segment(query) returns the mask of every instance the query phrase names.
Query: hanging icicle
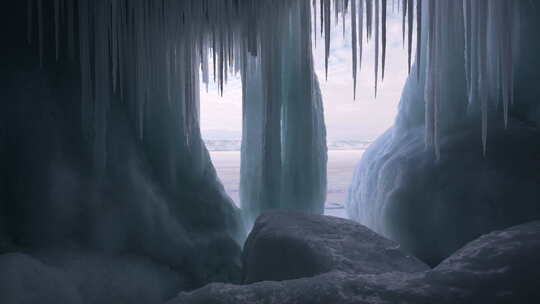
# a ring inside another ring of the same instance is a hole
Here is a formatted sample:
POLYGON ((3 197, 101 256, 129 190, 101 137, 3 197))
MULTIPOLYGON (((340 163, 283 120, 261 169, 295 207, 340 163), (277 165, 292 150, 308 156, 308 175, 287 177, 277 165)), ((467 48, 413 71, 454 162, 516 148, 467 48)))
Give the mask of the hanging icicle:
MULTIPOLYGON (((203 82, 208 84, 210 70, 222 94, 230 74, 242 70, 244 52, 256 58, 265 55, 261 33, 269 30, 262 22, 263 18, 278 18, 297 5, 296 1, 282 1, 271 5, 265 0, 239 2, 235 0, 210 1, 142 0, 125 1, 111 0, 56 0, 52 1, 28 0, 27 40, 30 44, 35 35, 38 43, 40 67, 46 62, 45 54, 54 49, 56 59, 64 57, 61 46, 67 44, 69 58, 74 60, 77 48, 80 66, 83 121, 87 136, 95 136, 103 127, 92 128, 96 119, 103 120, 104 106, 99 96, 118 94, 125 102, 141 140, 145 134, 146 110, 164 94, 186 130, 195 130, 197 105, 192 103, 192 98, 197 98, 195 80, 201 70, 203 82), (46 12, 51 12, 54 19, 45 21, 46 12), (54 37, 54 43, 46 44, 45 37, 54 37), (102 79, 110 79, 107 85, 102 79)), ((426 142, 437 150, 438 112, 444 99, 440 96, 445 78, 440 71, 446 58, 445 41, 455 40, 457 23, 464 24, 464 52, 467 89, 470 106, 480 111, 482 123, 482 145, 487 152, 487 121, 492 104, 501 103, 506 127, 513 98, 514 65, 517 51, 515 47, 519 20, 519 1, 495 0, 430 1, 424 0, 393 0, 390 5, 387 0, 314 0, 306 2, 312 22, 305 31, 313 31, 313 43, 316 43, 319 27, 324 39, 325 61, 325 76, 328 77, 331 36, 332 14, 336 22, 350 20, 352 45, 353 93, 356 98, 358 74, 361 68, 365 41, 374 40, 374 88, 376 96, 379 80, 386 78, 388 5, 401 11, 403 44, 407 43, 408 63, 409 72, 415 58, 418 78, 425 70, 426 142), (413 49, 414 35, 417 43, 413 49)))
POLYGON ((408 10, 407 12, 408 14, 408 71, 410 75, 411 64, 412 64, 411 60, 412 56, 412 50, 413 30, 414 11, 413 8, 413 0, 408 0, 407 6, 408 10))
POLYGON ((42 0, 37 0, 37 4, 38 24, 38 29, 39 49, 39 57, 40 67, 44 66, 43 65, 43 59, 44 53, 43 55, 44 49, 44 26, 43 21, 44 23, 43 16, 43 5, 42 0))
POLYGON ((352 60, 353 64, 352 68, 353 72, 353 99, 356 99, 356 94, 357 72, 357 44, 358 46, 357 37, 357 16, 356 18, 357 11, 356 4, 356 0, 351 0, 351 31, 352 39, 351 37, 352 47, 352 60))
POLYGON ((385 73, 386 57, 387 34, 387 2, 386 0, 382 0, 382 52, 382 79, 384 80, 385 73))
POLYGON ((375 24, 374 22, 375 30, 375 62, 374 66, 375 70, 374 75, 375 82, 374 89, 374 94, 376 99, 377 95, 378 83, 379 61, 379 24, 380 20, 379 1, 381 0, 375 0, 375 24))

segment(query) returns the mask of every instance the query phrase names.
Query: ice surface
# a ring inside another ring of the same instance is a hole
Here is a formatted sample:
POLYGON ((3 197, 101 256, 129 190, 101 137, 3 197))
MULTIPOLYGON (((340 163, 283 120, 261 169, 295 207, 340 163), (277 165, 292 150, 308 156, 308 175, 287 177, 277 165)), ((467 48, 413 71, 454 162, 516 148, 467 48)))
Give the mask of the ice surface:
POLYGON ((398 242, 426 261, 435 264, 468 241, 483 233, 540 217, 540 212, 536 203, 539 194, 536 185, 538 177, 534 168, 538 161, 534 151, 538 148, 538 135, 537 101, 538 91, 530 87, 530 80, 538 78, 538 42, 509 42, 514 50, 520 50, 519 54, 514 52, 511 59, 500 59, 506 47, 498 46, 501 39, 531 36, 538 27, 538 14, 532 12, 530 4, 517 1, 467 1, 463 2, 423 1, 422 56, 413 69, 402 94, 399 113, 395 125, 376 141, 366 152, 355 173, 347 205, 350 218, 354 219, 398 242), (508 107, 503 105, 501 91, 511 92, 516 85, 516 101, 508 107), (516 79, 507 89, 502 89, 501 78, 509 79, 513 72, 516 79), (501 17, 503 9, 514 17, 501 17), (509 70, 502 72, 502 60, 509 70), (516 21, 517 15, 528 16, 516 21), (488 51, 489 55, 482 55, 482 49, 488 51), (425 143, 431 148, 426 150, 425 143))

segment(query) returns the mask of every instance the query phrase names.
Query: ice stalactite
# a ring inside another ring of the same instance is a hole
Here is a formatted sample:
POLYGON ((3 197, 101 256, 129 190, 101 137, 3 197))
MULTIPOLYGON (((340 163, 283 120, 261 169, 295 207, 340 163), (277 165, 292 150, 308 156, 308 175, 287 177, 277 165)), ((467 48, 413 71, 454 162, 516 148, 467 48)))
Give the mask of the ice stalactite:
POLYGON ((33 0, 28 0, 27 7, 27 41, 30 45, 32 43, 33 27, 34 18, 33 15, 33 0))
POLYGON ((479 111, 482 128, 482 140, 483 154, 487 153, 488 114, 493 106, 503 99, 504 117, 505 124, 507 119, 510 94, 505 94, 505 89, 499 89, 499 81, 506 83, 509 92, 513 86, 512 78, 515 55, 513 51, 507 52, 506 45, 511 49, 513 44, 510 40, 519 26, 512 18, 518 10, 519 1, 477 0, 466 0, 447 3, 443 1, 423 1, 429 8, 427 16, 423 17, 418 16, 419 20, 429 19, 428 34, 428 57, 426 93, 426 126, 427 142, 432 143, 438 156, 437 129, 439 117, 438 110, 442 107, 441 102, 453 102, 444 98, 449 81, 443 77, 445 69, 450 69, 446 66, 448 59, 447 48, 443 44, 461 39, 465 41, 464 59, 468 91, 469 105, 471 112, 479 111), (464 31, 458 29, 455 24, 464 24, 464 31), (511 42, 503 46, 501 41, 511 42), (507 14, 501 14, 504 10, 507 14))
MULTIPOLYGON (((357 52, 358 43, 357 38, 357 19, 356 14, 357 16, 356 0, 351 0, 351 28, 352 28, 351 32, 352 38, 351 37, 352 49, 352 59, 353 81, 353 98, 356 99, 357 79, 357 59, 358 61, 357 52)), ((361 44, 363 42, 360 42, 360 46, 361 44)))
POLYGON ((406 36, 405 38, 406 28, 406 18, 407 12, 408 0, 402 0, 402 7, 401 5, 402 13, 402 34, 403 44, 405 47, 405 42, 406 36))
POLYGON ((365 1, 361 0, 359 2, 357 16, 358 14, 358 24, 359 28, 358 29, 358 33, 357 33, 359 37, 358 39, 359 49, 358 47, 359 52, 358 57, 359 64, 358 65, 358 69, 361 69, 362 63, 363 44, 364 38, 363 40, 364 22, 364 2, 365 1))
MULTIPOLYGON (((282 2, 246 0, 203 1, 147 0, 122 1, 104 0, 55 1, 45 5, 54 12, 52 21, 44 22, 44 0, 29 1, 28 41, 32 39, 32 15, 36 13, 40 61, 43 65, 47 24, 52 24, 55 46, 65 45, 61 39, 66 39, 70 55, 75 48, 73 41, 77 38, 81 76, 82 121, 85 136, 93 143, 97 171, 106 170, 108 113, 113 102, 120 99, 127 112, 141 143, 155 140, 155 127, 160 124, 157 109, 176 118, 175 131, 167 135, 161 147, 171 159, 154 161, 182 168, 201 168, 201 158, 195 155, 203 150, 199 132, 198 81, 200 71, 205 82, 209 82, 208 54, 212 57, 213 77, 223 92, 229 73, 241 70, 246 84, 253 83, 245 73, 255 65, 260 77, 264 111, 263 119, 265 131, 261 145, 265 157, 261 159, 264 176, 261 190, 274 200, 282 190, 280 169, 294 150, 288 146, 287 137, 296 128, 307 130, 311 128, 323 130, 323 125, 317 116, 318 98, 316 80, 312 79, 311 37, 311 19, 320 17, 320 29, 324 36, 326 77, 330 52, 332 14, 351 14, 350 22, 354 23, 352 56, 354 82, 361 66, 364 35, 374 43, 376 62, 374 72, 376 93, 380 75, 385 71, 388 4, 387 0, 327 0, 313 1, 292 1, 282 2), (291 104, 289 98, 294 90, 302 92, 303 111, 291 104), (301 124, 292 126, 282 123, 296 120, 285 115, 304 111, 301 124), (176 157, 181 150, 192 157, 176 157), (78 21, 76 33, 70 24, 78 21), (290 78, 288 83, 283 80, 284 75, 290 78), (62 30, 67 23, 69 30, 62 30)), ((423 62, 421 50, 425 49, 426 66, 416 65, 426 75, 425 102, 426 142, 438 151, 438 113, 444 108, 446 81, 444 74, 447 42, 459 39, 462 34, 454 25, 466 23, 466 46, 464 50, 471 107, 479 106, 483 129, 483 144, 486 148, 487 114, 494 98, 502 101, 506 121, 513 94, 513 69, 516 51, 512 47, 517 20, 516 11, 518 1, 488 0, 441 1, 402 0, 403 40, 407 42, 408 62, 412 66, 414 25, 416 21, 417 50, 416 62, 423 62)), ((320 152, 314 138, 321 138, 323 133, 312 129, 308 137, 320 152)), ((58 55, 61 60, 65 54, 59 50, 58 55)), ((310 183, 319 185, 315 178, 310 183)))
MULTIPOLYGON (((313 59, 311 53, 311 10, 309 2, 295 1, 289 8, 269 18, 263 16, 259 19, 261 24, 258 58, 245 51, 243 58, 242 80, 243 84, 243 129, 241 181, 241 201, 247 224, 251 225, 256 216, 266 209, 285 208, 305 212, 322 213, 326 190, 326 153, 325 130, 323 118, 322 100, 313 67, 313 59), (280 29, 281 37, 276 36, 276 28, 280 29), (306 148, 311 152, 306 154, 306 148)), ((323 18, 325 24, 330 21, 329 9, 324 8, 320 12, 326 11, 323 18)))
POLYGON ((305 28, 309 28, 311 21, 308 8, 304 2, 299 1, 289 13, 288 30, 283 48, 282 75, 283 82, 282 129, 282 184, 281 207, 306 212, 321 214, 323 213, 326 194, 326 136, 324 120, 322 99, 317 78, 314 71, 310 36, 305 34, 305 28), (296 54, 293 56, 284 56, 287 54, 296 54), (311 152, 306 154, 306 149, 311 152))
MULTIPOLYGON (((477 107, 482 125, 482 143, 485 154, 487 145, 488 113, 493 104, 502 103, 504 124, 508 123, 508 111, 513 98, 513 68, 517 53, 514 48, 519 19, 518 12, 519 1, 487 0, 474 0, 452 1, 398 0, 398 6, 401 12, 403 42, 408 54, 408 68, 410 73, 414 57, 416 61, 417 75, 419 80, 421 73, 427 73, 428 83, 425 87, 426 117, 426 142, 438 155, 437 134, 438 111, 443 107, 440 103, 443 98, 438 88, 444 85, 444 78, 439 77, 441 66, 446 58, 445 49, 440 47, 443 40, 452 41, 463 39, 467 42, 464 52, 469 99, 473 110, 477 107), (425 56, 429 59, 425 67, 421 66, 423 49, 427 50, 425 56), (457 27, 465 22, 465 36, 457 27), (413 56, 413 42, 416 35, 416 55, 413 56), (427 41, 422 41, 423 29, 428 31, 425 35, 427 41), (443 6, 449 12, 440 12, 443 6), (423 6, 432 6, 424 11, 423 6), (458 10, 462 13, 449 13, 458 10), (424 49, 423 42, 429 47, 424 49)), ((380 73, 384 79, 386 57, 386 20, 388 16, 387 0, 357 0, 354 4, 346 5, 343 0, 335 0, 334 10, 344 15, 354 7, 357 11, 350 19, 354 42, 352 47, 353 75, 353 89, 355 91, 357 58, 362 58, 363 13, 365 17, 365 33, 368 40, 374 37, 375 60, 374 75, 374 90, 376 95, 380 73)), ((320 9, 329 9, 328 0, 322 0, 320 9)), ((325 27, 323 32, 328 42, 330 38, 329 29, 325 27)), ((331 12, 327 12, 324 18, 329 18, 331 12)))
POLYGON ((242 132, 240 190, 242 209, 245 218, 249 219, 253 219, 263 210, 269 208, 276 208, 276 205, 270 206, 263 206, 261 196, 263 184, 261 173, 261 165, 263 162, 263 147, 264 127, 262 123, 264 118, 263 84, 260 66, 257 61, 258 59, 247 52, 245 52, 242 59, 242 99, 243 125, 242 132))
POLYGON ((59 58, 59 42, 60 14, 60 5, 59 0, 54 0, 54 27, 55 47, 55 59, 58 60, 59 58))
POLYGON ((413 31, 413 25, 414 15, 413 0, 408 0, 408 5, 407 3, 408 11, 407 13, 408 17, 408 70, 410 74, 412 55, 412 51, 413 31))
POLYGON ((386 58, 387 37, 387 2, 386 0, 382 0, 381 6, 382 8, 381 14, 382 16, 382 64, 382 79, 384 79, 385 72, 386 58))
POLYGON ((377 97, 379 66, 379 48, 380 50, 379 35, 380 10, 380 7, 379 0, 375 0, 374 12, 375 16, 375 24, 374 22, 375 30, 375 41, 374 39, 375 47, 375 52, 374 77, 375 81, 374 88, 375 98, 377 97))
POLYGON ((417 74, 419 80, 421 68, 422 43, 421 45, 422 39, 421 40, 422 34, 422 1, 417 1, 417 10, 416 14, 417 18, 416 22, 417 30, 416 35, 417 39, 416 52, 416 56, 417 74))
MULTIPOLYGON (((324 0, 324 22, 325 36, 324 34, 325 40, 325 77, 327 80, 328 76, 328 61, 330 50, 330 43, 331 37, 330 32, 331 22, 330 18, 331 14, 330 0, 324 0)), ((322 13, 322 9, 321 7, 321 11, 322 13)))
POLYGON ((39 49, 39 58, 40 66, 43 66, 44 46, 44 26, 43 13, 44 15, 43 8, 43 4, 42 0, 37 0, 37 9, 38 29, 39 49))
POLYGON ((372 27, 373 19, 373 2, 374 0, 366 0, 366 6, 365 4, 366 14, 366 36, 368 40, 370 40, 372 35, 372 31, 373 25, 372 27))
MULTIPOLYGON (((512 79, 515 54, 511 50, 509 55, 505 55, 506 50, 500 41, 509 41, 515 32, 518 25, 512 18, 517 11, 517 1, 494 1, 486 0, 472 1, 467 0, 448 3, 440 1, 425 2, 430 8, 426 18, 430 19, 427 29, 429 31, 428 52, 429 61, 427 69, 428 84, 426 86, 426 126, 428 143, 433 142, 436 150, 438 150, 437 139, 437 126, 438 116, 437 109, 441 108, 440 101, 444 99, 444 93, 439 89, 448 87, 446 79, 439 77, 442 73, 447 56, 446 52, 447 48, 440 46, 448 41, 454 41, 464 34, 465 47, 464 54, 469 103, 472 112, 479 111, 482 128, 482 145, 484 155, 487 150, 488 115, 491 105, 497 104, 498 100, 503 99, 504 119, 506 124, 508 112, 507 106, 511 97, 504 94, 505 90, 498 89, 500 79, 507 85, 510 92, 513 85, 512 79), (465 31, 458 30, 449 26, 450 24, 464 24, 465 31), (500 12, 509 12, 506 16, 500 12), (446 27, 451 27, 447 30, 442 29, 446 27)), ((513 43, 506 44, 511 48, 513 43)))

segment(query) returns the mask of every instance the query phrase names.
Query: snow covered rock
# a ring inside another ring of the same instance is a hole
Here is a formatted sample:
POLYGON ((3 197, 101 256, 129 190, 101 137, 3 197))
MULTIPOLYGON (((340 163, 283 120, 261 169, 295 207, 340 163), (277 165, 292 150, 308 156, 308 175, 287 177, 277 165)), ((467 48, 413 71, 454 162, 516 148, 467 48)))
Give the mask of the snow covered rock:
POLYGON ((245 245, 243 254, 244 282, 249 283, 268 280, 277 281, 314 276, 332 271, 340 271, 348 273, 367 274, 376 274, 395 271, 406 272, 415 272, 427 270, 428 266, 401 251, 399 245, 380 236, 362 225, 345 219, 283 211, 274 211, 263 214, 259 217, 245 245))
POLYGON ((338 303, 342 304, 377 303, 537 303, 540 299, 540 294, 535 284, 540 278, 539 264, 540 260, 540 221, 537 221, 488 234, 472 242, 434 269, 416 273, 392 272, 377 274, 357 274, 335 271, 312 277, 278 282, 268 281, 241 286, 226 284, 212 284, 189 293, 182 293, 167 304, 234 304, 262 303, 269 304, 338 303))
POLYGON ((169 267, 147 258, 132 255, 114 256, 76 252, 63 249, 64 250, 38 253, 34 255, 19 253, 12 253, 0 255, 0 304, 54 304, 58 303, 75 304, 93 304, 97 303, 106 304, 119 304, 126 303, 149 304, 162 303, 175 295, 178 291, 186 288, 187 280, 169 267))
POLYGON ((499 231, 494 231, 471 242, 444 261, 428 274, 427 279, 437 283, 468 291, 467 295, 468 299, 473 299, 477 301, 491 299, 491 303, 538 303, 540 299, 540 291, 537 286, 540 281, 540 221, 535 221, 499 231))
POLYGON ((65 277, 64 273, 37 260, 27 255, 19 253, 12 253, 0 255, 0 302, 4 304, 37 303, 43 304, 64 303, 70 303, 74 304, 83 303, 76 289, 74 284, 65 277))
MULTIPOLYGON (((412 275, 401 273, 389 273, 378 275, 357 275, 340 272, 331 272, 314 277, 277 282, 273 281, 265 281, 243 286, 224 284, 211 284, 189 293, 182 293, 176 298, 166 304, 248 304, 256 303, 273 304, 326 304, 330 303, 349 304, 376 303, 428 303, 427 299, 435 299, 428 296, 430 289, 424 288, 423 273, 412 275)), ((449 303, 442 300, 436 303, 449 303)))

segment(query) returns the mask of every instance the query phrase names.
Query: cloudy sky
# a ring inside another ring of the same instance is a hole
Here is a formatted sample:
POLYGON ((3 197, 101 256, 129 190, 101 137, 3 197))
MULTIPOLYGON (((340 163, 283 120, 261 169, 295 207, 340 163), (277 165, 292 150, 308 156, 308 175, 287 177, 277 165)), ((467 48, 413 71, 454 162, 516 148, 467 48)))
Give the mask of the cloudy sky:
MULTIPOLYGON (((363 62, 358 79, 356 100, 353 100, 353 88, 350 28, 346 27, 346 35, 344 39, 341 22, 334 26, 332 30, 331 50, 329 63, 328 82, 324 78, 324 49, 321 36, 317 38, 317 46, 314 50, 315 68, 319 78, 323 95, 328 136, 328 140, 371 140, 375 138, 392 125, 397 112, 397 107, 401 93, 407 74, 407 53, 403 48, 401 22, 399 16, 389 17, 388 26, 388 36, 386 74, 384 81, 379 84, 379 92, 376 100, 374 96, 374 43, 364 42, 363 62)), ((211 84, 207 93, 204 88, 201 93, 201 127, 204 139, 240 139, 242 119, 241 108, 241 84, 239 76, 230 76, 223 97, 219 96, 216 85, 211 84)))

